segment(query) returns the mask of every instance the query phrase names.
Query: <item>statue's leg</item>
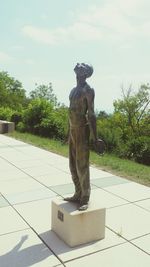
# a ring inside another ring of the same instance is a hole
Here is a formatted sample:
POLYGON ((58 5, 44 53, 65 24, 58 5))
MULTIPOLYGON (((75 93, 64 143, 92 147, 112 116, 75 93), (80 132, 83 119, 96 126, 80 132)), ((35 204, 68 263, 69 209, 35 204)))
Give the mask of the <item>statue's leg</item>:
MULTIPOLYGON (((88 204, 88 203, 90 196, 90 190, 91 192, 90 185, 89 164, 89 133, 90 135, 88 124, 87 126, 80 128, 79 131, 80 131, 78 135, 76 155, 76 160, 77 172, 79 179, 81 187, 81 194, 80 203, 80 207, 88 204)), ((84 209, 88 208, 86 207, 87 208, 82 208, 84 209)), ((83 209, 78 208, 81 210, 83 209)))
POLYGON ((80 202, 81 192, 81 188, 79 178, 77 173, 76 164, 76 131, 75 129, 71 129, 70 131, 69 142, 69 165, 72 178, 75 188, 75 194, 71 197, 65 198, 66 201, 76 202, 80 202))

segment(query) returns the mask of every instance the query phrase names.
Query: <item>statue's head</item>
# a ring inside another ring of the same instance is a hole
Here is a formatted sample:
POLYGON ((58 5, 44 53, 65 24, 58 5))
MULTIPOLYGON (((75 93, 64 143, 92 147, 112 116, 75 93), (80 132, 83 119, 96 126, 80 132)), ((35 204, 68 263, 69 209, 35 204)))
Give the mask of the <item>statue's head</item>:
POLYGON ((77 64, 74 69, 75 72, 78 77, 82 77, 89 78, 93 73, 93 67, 91 65, 84 63, 77 63, 77 64))

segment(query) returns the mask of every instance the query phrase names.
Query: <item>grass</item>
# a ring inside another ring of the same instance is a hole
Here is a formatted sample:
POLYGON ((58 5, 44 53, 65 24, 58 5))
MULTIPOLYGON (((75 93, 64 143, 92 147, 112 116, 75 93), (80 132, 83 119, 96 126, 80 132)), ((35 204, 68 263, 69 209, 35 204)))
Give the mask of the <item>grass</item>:
MULTIPOLYGON (((90 163, 94 165, 102 170, 107 171, 120 176, 125 177, 130 180, 149 186, 150 186, 150 167, 131 161, 132 160, 121 159, 116 156, 112 154, 107 154, 107 152, 104 156, 100 156, 93 152, 91 152, 90 155, 90 163)), ((37 136, 27 133, 23 133, 17 132, 16 131, 8 135, 14 138, 39 147, 58 154, 68 157, 68 145, 62 143, 62 142, 55 140, 41 137, 37 136)))

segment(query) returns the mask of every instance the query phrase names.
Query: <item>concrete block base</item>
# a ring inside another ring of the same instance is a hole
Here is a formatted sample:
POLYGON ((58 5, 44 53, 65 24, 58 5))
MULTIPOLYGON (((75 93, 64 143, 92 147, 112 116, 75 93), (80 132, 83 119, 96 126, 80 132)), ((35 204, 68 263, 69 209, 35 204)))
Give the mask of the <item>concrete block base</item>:
POLYGON ((15 126, 14 122, 12 122, 4 121, 0 120, 0 134, 6 133, 13 132, 15 128, 15 126))
POLYGON ((67 244, 71 247, 102 239, 105 237, 105 217, 106 209, 104 208, 97 208, 93 206, 91 202, 89 205, 89 208, 85 211, 78 211, 77 206, 76 204, 70 203, 65 201, 60 198, 57 198, 52 201, 52 230, 67 244))

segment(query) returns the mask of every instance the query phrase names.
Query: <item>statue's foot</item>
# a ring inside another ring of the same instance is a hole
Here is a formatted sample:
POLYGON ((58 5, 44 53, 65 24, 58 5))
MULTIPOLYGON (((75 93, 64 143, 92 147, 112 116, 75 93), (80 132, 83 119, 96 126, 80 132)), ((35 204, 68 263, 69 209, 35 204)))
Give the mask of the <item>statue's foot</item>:
POLYGON ((88 196, 86 196, 82 197, 82 199, 80 200, 80 204, 78 209, 79 211, 83 211, 87 209, 88 208, 88 204, 89 198, 88 196))
POLYGON ((87 210, 88 206, 88 203, 84 204, 83 205, 81 204, 78 209, 80 211, 81 211, 87 210))
POLYGON ((64 200, 69 202, 78 203, 80 202, 80 199, 75 196, 71 196, 73 197, 68 197, 64 198, 64 200))

